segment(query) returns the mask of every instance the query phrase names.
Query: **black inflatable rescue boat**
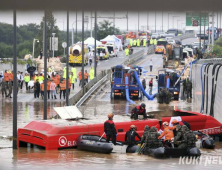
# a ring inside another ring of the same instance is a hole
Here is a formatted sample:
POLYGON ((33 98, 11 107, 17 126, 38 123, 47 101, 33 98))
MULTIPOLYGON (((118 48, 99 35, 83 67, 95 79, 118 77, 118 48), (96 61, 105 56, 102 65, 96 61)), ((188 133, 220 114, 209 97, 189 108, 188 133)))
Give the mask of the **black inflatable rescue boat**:
POLYGON ((100 139, 100 136, 92 135, 83 135, 79 136, 79 137, 77 141, 77 149, 87 151, 99 153, 103 153, 108 154, 112 152, 113 148, 113 144, 111 143, 107 143, 105 139, 103 138, 100 139))
POLYGON ((213 139, 208 135, 202 132, 198 131, 194 131, 194 134, 198 136, 198 140, 200 140, 200 148, 213 149, 215 148, 215 143, 213 139))

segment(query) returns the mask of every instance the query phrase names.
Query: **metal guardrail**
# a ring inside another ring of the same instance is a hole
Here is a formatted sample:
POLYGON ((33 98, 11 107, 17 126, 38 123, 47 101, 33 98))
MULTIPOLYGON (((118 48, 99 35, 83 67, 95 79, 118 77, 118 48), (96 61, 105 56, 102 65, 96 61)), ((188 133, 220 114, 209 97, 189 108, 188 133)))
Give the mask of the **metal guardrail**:
POLYGON ((69 100, 70 105, 76 105, 77 107, 82 105, 81 104, 96 90, 94 89, 97 89, 103 82, 104 84, 104 82, 107 78, 109 76, 110 70, 103 70, 101 73, 88 83, 84 86, 84 92, 85 92, 83 95, 83 89, 82 89, 72 97, 69 100))
POLYGON ((222 58, 212 58, 208 59, 202 59, 198 60, 197 64, 203 64, 206 63, 204 64, 211 63, 215 64, 218 63, 222 63, 222 58))
POLYGON ((189 33, 185 34, 182 34, 184 35, 177 36, 172 39, 176 40, 183 40, 189 38, 194 38, 195 36, 195 34, 193 33, 189 33))

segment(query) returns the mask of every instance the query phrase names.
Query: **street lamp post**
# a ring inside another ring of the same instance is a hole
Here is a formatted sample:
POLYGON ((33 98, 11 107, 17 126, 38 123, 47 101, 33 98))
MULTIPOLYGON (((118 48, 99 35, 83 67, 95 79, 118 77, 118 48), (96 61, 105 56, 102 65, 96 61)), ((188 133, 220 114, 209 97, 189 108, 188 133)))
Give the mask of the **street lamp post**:
POLYGON ((156 10, 155 12, 155 33, 156 31, 156 10))
MULTIPOLYGON (((53 39, 53 56, 54 58, 55 45, 55 34, 57 33, 52 33, 53 39)), ((51 41, 51 43, 52 43, 52 42, 51 41)))
POLYGON ((35 45, 35 41, 39 42, 39 40, 34 38, 33 41, 33 53, 32 57, 34 58, 35 45))

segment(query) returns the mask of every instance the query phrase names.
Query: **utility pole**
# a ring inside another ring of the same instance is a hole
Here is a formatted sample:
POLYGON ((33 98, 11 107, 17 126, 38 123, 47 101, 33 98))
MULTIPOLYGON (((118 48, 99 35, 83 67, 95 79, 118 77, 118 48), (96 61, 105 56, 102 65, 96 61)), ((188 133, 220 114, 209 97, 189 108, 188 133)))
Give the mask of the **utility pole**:
POLYGON ((204 12, 204 49, 203 47, 204 51, 205 53, 205 31, 206 19, 206 12, 204 12))
POLYGON ((81 84, 83 92, 83 96, 84 94, 84 61, 85 63, 84 58, 84 54, 85 56, 84 51, 84 11, 82 11, 82 77, 81 84))
POLYGON ((149 23, 149 12, 147 12, 147 30, 149 30, 149 25, 148 27, 149 23))
POLYGON ((94 77, 98 76, 97 75, 97 61, 96 63, 97 57, 96 46, 97 32, 97 11, 95 11, 95 38, 94 53, 94 77))
POLYGON ((201 51, 201 10, 200 12, 200 32, 199 36, 200 34, 199 43, 199 48, 201 51))
POLYGON ((43 119, 46 120, 47 120, 47 18, 46 11, 44 11, 44 29, 43 27, 44 33, 43 41, 44 43, 43 42, 44 50, 44 113, 43 117, 44 115, 43 119))
POLYGON ((208 48, 209 48, 211 41, 210 28, 210 12, 208 12, 208 48))
POLYGON ((91 12, 91 38, 92 36, 92 10, 91 12))
POLYGON ((163 10, 162 12, 162 33, 163 31, 163 10))
POLYGON ((214 12, 212 12, 212 49, 214 45, 214 12))
POLYGON ((115 35, 115 10, 114 13, 113 23, 114 21, 113 25, 114 23, 113 35, 115 35))
MULTIPOLYGON (((75 38, 75 42, 77 42, 77 16, 78 12, 76 10, 76 31, 75 38)), ((67 46, 67 48, 68 48, 68 47, 67 46)))
POLYGON ((69 47, 68 49, 69 45, 69 11, 67 11, 67 35, 66 39, 67 43, 67 48, 66 63, 66 106, 69 106, 69 47))
MULTIPOLYGON (((18 85, 17 81, 14 81, 13 84, 13 149, 17 149, 17 91, 18 85)), ((13 72, 14 72, 13 76, 14 80, 17 80, 17 25, 16 10, 14 6, 13 13, 13 72)))

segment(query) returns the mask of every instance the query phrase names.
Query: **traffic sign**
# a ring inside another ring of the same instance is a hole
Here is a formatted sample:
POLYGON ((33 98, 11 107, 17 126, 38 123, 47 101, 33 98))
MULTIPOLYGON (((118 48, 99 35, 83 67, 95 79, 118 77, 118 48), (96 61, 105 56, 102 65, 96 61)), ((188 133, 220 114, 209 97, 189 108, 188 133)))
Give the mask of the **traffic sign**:
POLYGON ((62 45, 63 48, 66 48, 67 47, 67 43, 65 42, 63 42, 62 45))
POLYGON ((200 13, 198 12, 187 12, 186 15, 186 26, 196 26, 196 25, 198 26, 199 25, 200 27, 200 23, 202 27, 203 26, 204 26, 205 23, 205 26, 208 26, 208 12, 202 12, 201 15, 201 22, 200 21, 200 13), (198 25, 197 25, 197 22, 195 21, 198 21, 198 25))

